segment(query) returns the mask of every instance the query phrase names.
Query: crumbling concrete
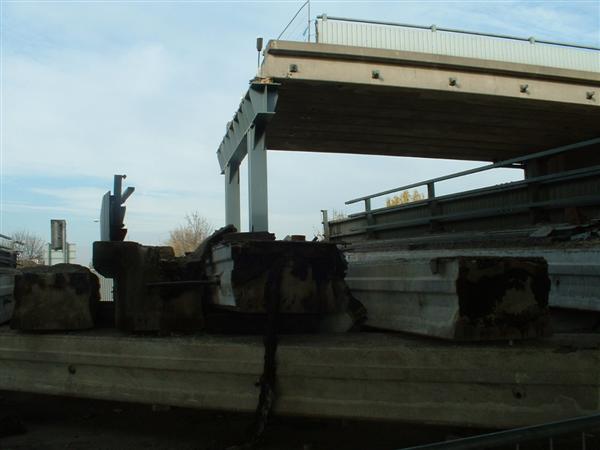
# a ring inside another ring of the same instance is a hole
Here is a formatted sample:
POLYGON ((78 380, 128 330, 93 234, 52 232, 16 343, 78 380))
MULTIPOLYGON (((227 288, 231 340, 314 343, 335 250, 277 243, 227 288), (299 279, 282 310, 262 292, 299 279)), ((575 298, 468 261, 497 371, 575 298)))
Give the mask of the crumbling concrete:
POLYGON ((103 275, 115 279, 116 293, 116 324, 119 329, 139 331, 200 330, 205 328, 208 314, 214 320, 210 331, 264 332, 264 319, 268 311, 267 304, 268 290, 276 286, 277 314, 282 316, 280 322, 287 331, 347 331, 364 317, 364 308, 351 295, 344 279, 347 266, 341 253, 334 244, 314 242, 276 241, 271 233, 237 233, 234 227, 224 227, 206 239, 195 252, 183 257, 175 257, 170 247, 151 247, 132 242, 94 242, 94 267, 103 275), (287 327, 286 315, 293 315, 297 326, 287 327), (223 314, 236 313, 223 321, 223 314), (277 282, 269 288, 269 277, 277 282), (227 325, 238 324, 245 313, 240 327, 227 325))
POLYGON ((13 316, 10 323, 12 328, 22 330, 34 331, 55 330, 73 330, 88 329, 93 327, 96 307, 99 300, 99 280, 90 270, 82 266, 73 264, 60 264, 52 266, 42 266, 23 268, 15 277, 15 304, 13 316))
POLYGON ((335 244, 319 242, 256 240, 252 241, 238 240, 233 236, 213 248, 211 259, 206 269, 208 275, 220 279, 219 283, 211 286, 209 300, 215 308, 249 314, 267 314, 267 292, 269 275, 272 270, 279 270, 278 310, 281 315, 294 315, 296 321, 305 320, 307 326, 311 316, 317 319, 310 330, 346 331, 363 318, 364 309, 357 300, 353 298, 345 282, 347 264, 335 244))
POLYGON ((16 269, 8 267, 0 267, 0 325, 10 320, 12 316, 14 308, 14 277, 17 272, 16 269))
POLYGON ((274 266, 279 266, 282 272, 280 312, 297 313, 316 313, 343 309, 347 301, 344 280, 346 265, 335 244, 285 241, 244 241, 220 244, 213 249, 212 262, 207 270, 210 275, 220 277, 221 282, 213 288, 211 303, 225 307, 233 307, 242 312, 266 313, 266 306, 264 302, 266 282, 269 270, 274 266))
POLYGON ((403 254, 402 258, 395 257, 393 253, 349 253, 349 271, 347 279, 351 292, 366 306, 368 313, 367 325, 382 329, 401 331, 447 339, 468 340, 518 339, 544 336, 550 334, 549 323, 548 295, 550 287, 547 264, 542 258, 520 258, 471 256, 467 257, 424 258, 418 255, 411 257, 410 252, 403 254))
POLYGON ((185 281, 194 279, 194 274, 189 273, 184 258, 176 258, 171 247, 159 246, 145 246, 135 242, 116 242, 100 241, 94 242, 93 253, 94 268, 103 275, 114 279, 115 293, 115 323, 118 329, 134 331, 164 331, 201 330, 204 324, 202 304, 204 293, 204 286, 186 284, 185 281))

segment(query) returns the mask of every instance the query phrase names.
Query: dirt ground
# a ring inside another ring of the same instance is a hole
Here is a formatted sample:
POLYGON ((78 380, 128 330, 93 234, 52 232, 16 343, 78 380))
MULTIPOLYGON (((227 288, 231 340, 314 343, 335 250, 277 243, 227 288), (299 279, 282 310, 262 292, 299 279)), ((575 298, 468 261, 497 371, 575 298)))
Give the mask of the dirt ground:
MULTIPOLYGON (((58 397, 0 391, 0 450, 21 450, 25 449, 46 450, 139 450, 143 449, 164 450, 224 450, 245 442, 253 415, 198 411, 189 409, 58 397), (12 428, 21 434, 6 435, 7 428, 12 428)), ((384 423, 354 422, 343 420, 312 420, 284 417, 274 417, 269 424, 259 449, 270 450, 280 449, 303 450, 390 450, 466 436, 483 431, 384 423)), ((554 450, 570 450, 583 448, 579 437, 572 437, 566 441, 555 441, 554 450)), ((548 449, 548 441, 541 443, 522 444, 519 450, 548 449)), ((588 436, 588 448, 600 448, 599 436, 588 436)))
MULTIPOLYGON (((253 415, 195 411, 190 409, 162 407, 5 392, 0 392, 0 418, 14 418, 13 422, 21 422, 27 430, 24 434, 0 437, 0 450, 38 449, 42 450, 93 450, 108 449, 112 450, 167 449, 221 450, 244 442, 253 415)), ((324 421, 274 417, 267 428, 261 448, 268 450, 281 449, 315 450, 328 449, 356 449, 389 450, 454 436, 453 431, 392 424, 360 423, 332 420, 324 421)))

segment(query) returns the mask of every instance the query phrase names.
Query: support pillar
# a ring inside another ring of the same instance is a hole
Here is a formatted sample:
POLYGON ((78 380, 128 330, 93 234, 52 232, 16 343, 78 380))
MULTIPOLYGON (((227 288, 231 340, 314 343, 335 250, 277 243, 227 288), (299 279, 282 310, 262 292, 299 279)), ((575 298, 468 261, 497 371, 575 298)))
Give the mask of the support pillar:
POLYGON ((226 225, 234 225, 239 232, 241 229, 240 206, 240 186, 239 165, 235 164, 227 164, 225 171, 225 219, 226 225))
POLYGON ((257 129, 254 125, 247 133, 248 176, 249 216, 249 231, 268 231, 268 195, 267 172, 267 152, 265 144, 265 132, 257 133, 257 129))

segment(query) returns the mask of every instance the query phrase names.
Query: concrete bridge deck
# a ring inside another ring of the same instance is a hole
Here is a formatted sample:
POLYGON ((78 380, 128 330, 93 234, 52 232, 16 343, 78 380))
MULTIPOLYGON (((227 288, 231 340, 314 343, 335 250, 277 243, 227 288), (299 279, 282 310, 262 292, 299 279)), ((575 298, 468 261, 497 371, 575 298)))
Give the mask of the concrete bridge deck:
POLYGON ((239 227, 239 163, 248 155, 250 230, 268 230, 268 212, 266 156, 268 150, 353 153, 489 161, 503 160, 600 136, 600 71, 585 71, 463 57, 340 45, 276 41, 270 41, 258 77, 254 80, 228 127, 217 153, 221 169, 226 176, 226 221, 239 227))
POLYGON ((595 137, 600 133, 600 91, 588 100, 587 93, 600 90, 600 73, 577 71, 496 61, 334 45, 273 41, 269 45, 259 76, 280 83, 278 100, 272 122, 268 125, 266 145, 268 149, 360 153, 490 161, 504 159, 595 137))
MULTIPOLYGON (((333 335, 282 336, 278 353, 278 399, 274 408, 279 414, 312 417, 331 417, 483 427, 511 427, 588 414, 600 409, 600 335, 562 335, 544 340, 478 345, 449 343, 395 334, 358 333, 333 335)), ((182 406, 211 410, 254 411, 260 390, 254 385, 262 372, 263 348, 260 337, 228 336, 142 337, 101 331, 61 334, 22 334, 0 326, 0 390, 21 391, 89 398, 182 406)))

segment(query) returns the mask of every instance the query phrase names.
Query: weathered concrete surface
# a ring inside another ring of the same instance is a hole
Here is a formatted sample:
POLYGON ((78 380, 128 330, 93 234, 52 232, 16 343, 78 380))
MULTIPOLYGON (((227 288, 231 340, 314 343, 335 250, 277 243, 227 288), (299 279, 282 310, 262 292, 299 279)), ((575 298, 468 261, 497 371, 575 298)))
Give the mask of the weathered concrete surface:
POLYGON ((237 234, 232 234, 229 241, 213 247, 209 263, 206 268, 208 276, 218 279, 219 283, 211 286, 208 298, 214 308, 244 313, 252 319, 269 312, 269 298, 276 297, 278 316, 278 328, 283 332, 301 331, 332 332, 344 332, 365 320, 365 308, 352 295, 345 281, 347 264, 336 244, 321 242, 259 240, 250 241, 237 240, 237 234))
POLYGON ((39 331, 46 330, 77 330, 93 328, 96 307, 99 300, 99 282, 97 277, 88 269, 82 266, 73 264, 60 264, 52 266, 42 266, 22 268, 15 278, 15 305, 13 315, 10 324, 13 329, 39 331))
POLYGON ((202 304, 204 293, 204 286, 175 285, 169 286, 152 285, 154 283, 169 282, 193 279, 192 275, 185 272, 184 258, 175 258, 172 247, 162 246, 145 246, 135 242, 109 242, 99 241, 93 243, 93 260, 95 269, 103 275, 115 279, 115 324, 119 329, 135 331, 175 331, 179 330, 190 331, 203 329, 204 321, 202 304))
MULTIPOLYGON (((340 417, 482 427, 507 427, 532 424, 593 413, 599 409, 600 387, 600 335, 562 336, 539 341, 524 341, 509 345, 456 344, 389 334, 358 333, 334 335, 286 336, 281 338, 278 354, 278 399, 275 405, 276 413, 312 417, 340 417)), ((263 347, 260 337, 205 336, 178 338, 156 338, 84 333, 77 335, 24 335, 0 328, 0 389, 160 404, 217 410, 254 411, 259 391, 255 384, 262 371, 263 347)))
POLYGON ((348 253, 349 267, 347 281, 351 291, 367 308, 367 325, 382 329, 402 331, 441 338, 463 340, 518 339, 543 336, 549 333, 549 321, 548 300, 549 282, 546 263, 543 259, 531 258, 467 257, 460 255, 444 258, 424 258, 418 254, 405 253, 396 258, 384 253, 348 253))
POLYGON ((218 284, 211 286, 208 300, 215 309, 234 311, 244 314, 252 320, 269 312, 269 298, 275 296, 279 316, 278 327, 281 331, 294 332, 344 332, 365 320, 365 308, 351 294, 345 281, 347 264, 336 244, 319 242, 259 240, 255 241, 236 240, 239 234, 232 234, 230 240, 212 248, 210 263, 206 266, 207 276, 220 280, 218 284))
POLYGON ((369 259, 380 262, 391 261, 406 258, 419 258, 428 259, 454 257, 462 255, 477 257, 493 256, 543 258, 548 262, 548 275, 550 279, 549 306, 587 311, 600 311, 600 240, 584 241, 572 241, 552 242, 547 239, 536 239, 528 237, 532 230, 525 230, 521 237, 510 233, 478 233, 423 236, 419 238, 397 239, 357 242, 348 247, 347 254, 351 271, 353 262, 369 259))
POLYGON ((17 271, 15 269, 8 267, 0 267, 0 325, 10 320, 12 316, 14 308, 14 277, 17 271))
POLYGON ((349 300, 349 294, 344 280, 347 266, 345 260, 335 244, 319 242, 270 241, 235 241, 224 243, 213 248, 211 262, 207 267, 208 275, 220 278, 220 283, 214 287, 210 299, 215 305, 234 307, 241 312, 256 313, 266 313, 265 293, 269 271, 275 268, 280 269, 280 290, 279 311, 283 313, 319 313, 345 311, 349 300))
MULTIPOLYGON (((101 274, 115 279, 116 291, 116 324, 119 329, 138 331, 198 331, 203 329, 216 309, 259 317, 256 329, 264 332, 263 320, 269 312, 268 305, 274 297, 277 303, 277 314, 298 316, 298 324, 305 319, 307 327, 292 327, 294 332, 325 328, 331 331, 346 331, 364 316, 364 309, 351 295, 344 281, 346 263, 335 244, 325 243, 275 241, 273 235, 256 233, 236 233, 234 228, 224 228, 210 237, 193 253, 185 257, 175 258, 171 247, 150 247, 131 242, 94 242, 94 266, 101 274)), ((288 322, 282 321, 279 325, 289 331, 288 322)), ((218 326, 227 325, 225 318, 218 326)), ((231 317, 232 324, 240 318, 231 317)))

